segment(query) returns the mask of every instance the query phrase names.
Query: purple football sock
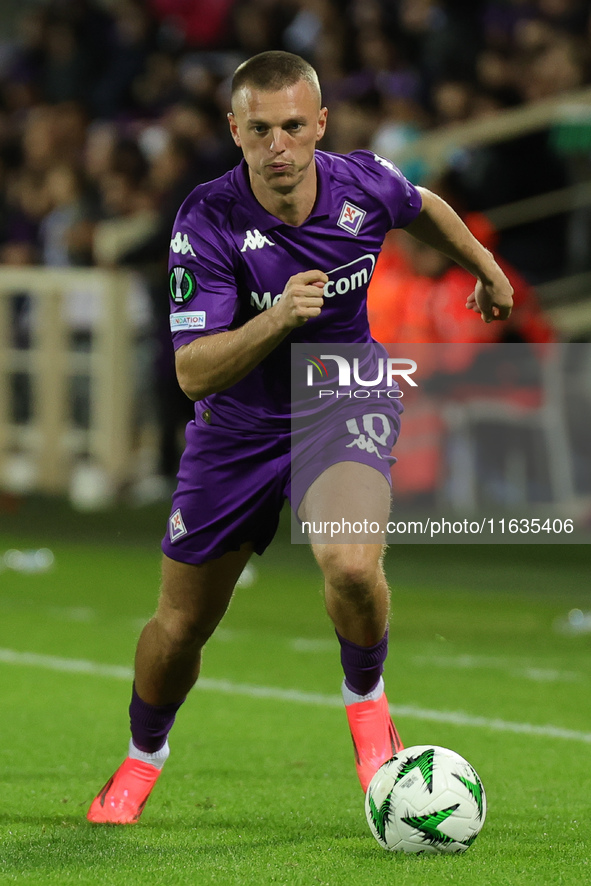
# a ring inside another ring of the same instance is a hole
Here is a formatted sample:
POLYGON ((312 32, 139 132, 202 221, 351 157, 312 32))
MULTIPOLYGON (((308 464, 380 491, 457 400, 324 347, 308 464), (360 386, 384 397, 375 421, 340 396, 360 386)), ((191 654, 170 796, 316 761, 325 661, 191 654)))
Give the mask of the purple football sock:
POLYGON ((131 733, 133 742, 136 748, 146 753, 155 753, 163 747, 174 722, 176 714, 184 700, 180 702, 158 706, 147 704, 137 694, 134 683, 131 702, 129 709, 131 733))
POLYGON ((345 683, 348 689, 359 695, 365 695, 371 692, 377 685, 383 672, 384 664, 388 650, 388 628, 384 636, 376 645, 367 647, 360 646, 344 638, 336 631, 337 636, 341 645, 341 661, 345 677, 345 683))

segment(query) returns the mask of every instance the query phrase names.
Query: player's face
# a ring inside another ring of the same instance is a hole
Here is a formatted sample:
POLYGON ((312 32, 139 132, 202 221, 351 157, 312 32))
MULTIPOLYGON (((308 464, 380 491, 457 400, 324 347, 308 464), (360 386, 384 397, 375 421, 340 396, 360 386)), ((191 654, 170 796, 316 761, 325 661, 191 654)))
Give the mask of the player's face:
POLYGON ((276 92, 244 87, 234 97, 233 112, 228 115, 232 136, 235 142, 242 150, 250 171, 251 181, 255 189, 262 188, 285 194, 289 193, 312 173, 311 166, 316 144, 324 134, 328 109, 321 108, 318 95, 311 85, 304 80, 276 92))

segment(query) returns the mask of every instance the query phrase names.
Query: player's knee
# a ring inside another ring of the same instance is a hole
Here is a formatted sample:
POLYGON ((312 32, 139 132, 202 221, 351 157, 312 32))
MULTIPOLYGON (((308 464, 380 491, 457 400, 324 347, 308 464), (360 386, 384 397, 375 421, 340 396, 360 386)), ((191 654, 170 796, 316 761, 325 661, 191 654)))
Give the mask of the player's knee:
POLYGON ((157 613, 156 618, 160 631, 166 638, 167 644, 170 648, 175 650, 193 648, 199 649, 204 645, 215 629, 215 625, 210 625, 192 613, 181 610, 160 607, 157 613))
POLYGON ((318 557, 318 561, 323 571, 326 580, 334 588, 343 593, 359 594, 372 592, 380 575, 380 566, 374 551, 370 551, 366 545, 326 545, 318 557))

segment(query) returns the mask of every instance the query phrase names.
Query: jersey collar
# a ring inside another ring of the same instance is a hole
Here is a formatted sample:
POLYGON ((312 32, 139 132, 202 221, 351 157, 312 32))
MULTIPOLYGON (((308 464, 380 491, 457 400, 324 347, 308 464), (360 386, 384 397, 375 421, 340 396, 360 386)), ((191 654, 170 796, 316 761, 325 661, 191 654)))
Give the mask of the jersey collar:
MULTIPOLYGON (((257 229, 262 232, 276 228, 284 224, 281 220, 271 214, 258 202, 251 189, 246 162, 244 158, 236 168, 236 180, 240 196, 241 206, 247 219, 248 227, 257 229)), ((298 228, 308 224, 312 219, 330 216, 333 207, 332 196, 328 171, 325 169, 321 153, 317 151, 315 156, 316 162, 318 190, 316 201, 309 217, 298 228)))

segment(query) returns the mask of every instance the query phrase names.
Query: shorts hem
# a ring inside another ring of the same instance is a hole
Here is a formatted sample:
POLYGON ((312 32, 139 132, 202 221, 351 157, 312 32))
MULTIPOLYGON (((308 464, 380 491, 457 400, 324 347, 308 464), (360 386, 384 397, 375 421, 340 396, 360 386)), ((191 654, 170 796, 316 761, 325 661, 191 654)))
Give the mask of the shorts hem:
POLYGON ((253 553, 261 556, 273 539, 263 542, 256 542, 247 540, 238 544, 231 544, 227 545, 220 544, 202 551, 192 551, 186 550, 181 546, 177 547, 171 544, 166 536, 161 543, 161 550, 169 559, 189 565, 198 566, 219 559, 226 554, 232 552, 238 552, 244 544, 252 544, 253 553))

